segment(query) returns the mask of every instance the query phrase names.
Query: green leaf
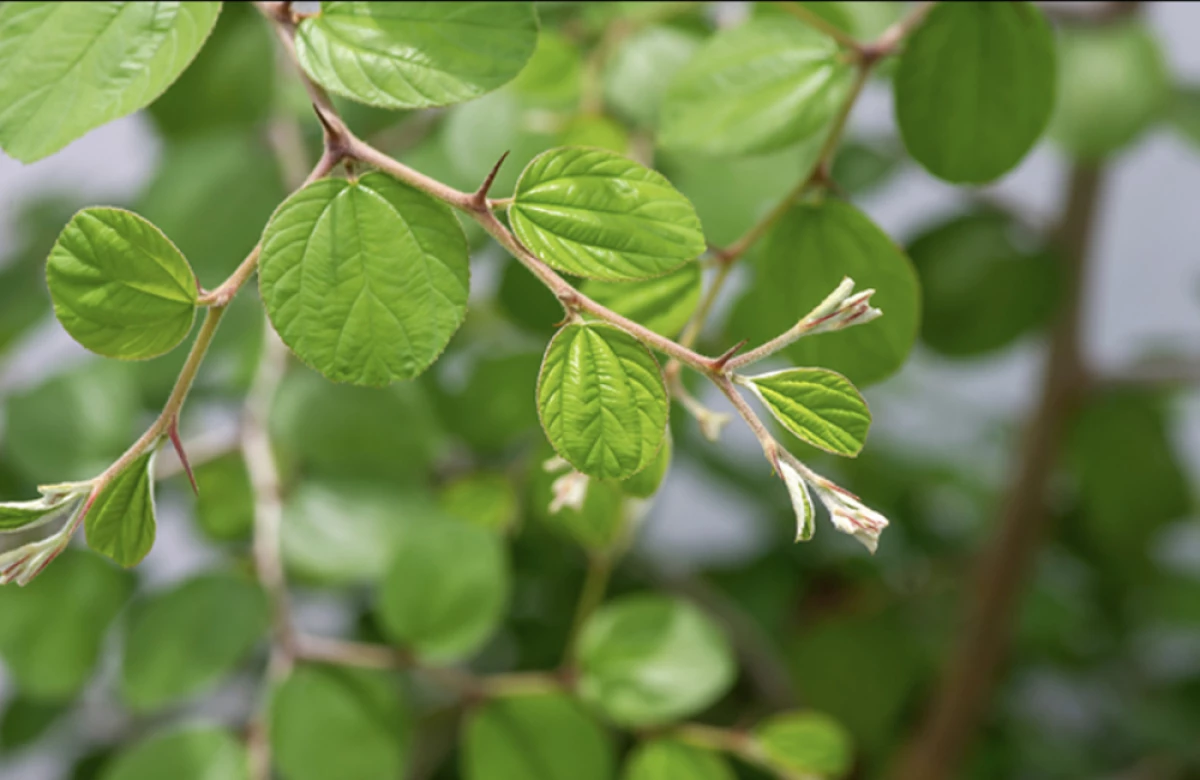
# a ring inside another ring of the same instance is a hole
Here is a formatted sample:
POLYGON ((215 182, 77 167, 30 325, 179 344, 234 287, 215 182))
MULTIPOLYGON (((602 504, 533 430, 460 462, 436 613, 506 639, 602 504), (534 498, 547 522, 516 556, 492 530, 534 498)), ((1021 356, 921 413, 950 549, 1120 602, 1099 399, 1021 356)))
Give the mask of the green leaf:
POLYGON ((220 2, 115 2, 73 3, 33 2, 4 4, 0 9, 0 28, 6 32, 0 40, 0 145, 10 156, 27 163, 46 157, 94 128, 146 106, 180 75, 200 48, 218 18, 220 2))
POLYGON ((121 691, 124 699, 136 711, 149 711, 204 691, 229 673, 265 635, 269 626, 268 603, 260 587, 243 579, 223 574, 208 574, 191 579, 168 591, 153 594, 135 608, 125 639, 121 691))
POLYGON ((440 139, 444 154, 448 158, 459 187, 471 190, 487 175, 503 154, 509 153, 492 184, 492 192, 510 194, 523 168, 539 154, 558 144, 555 130, 536 120, 536 113, 525 110, 520 96, 510 87, 452 108, 447 112, 440 139))
POLYGON ((641 744, 632 754, 625 767, 621 780, 735 780, 735 775, 724 757, 715 752, 669 739, 659 739, 641 744))
POLYGON ((896 120, 909 153, 935 176, 954 183, 981 183, 993 180, 1012 169, 1028 153, 1047 126, 1055 103, 1055 52, 1052 31, 1041 11, 1030 2, 995 3, 960 2, 938 4, 906 44, 894 82, 896 120))
POLYGON ((625 479, 651 464, 665 437, 668 409, 666 391, 658 364, 650 353, 630 335, 608 324, 570 324, 559 331, 547 348, 538 381, 538 409, 543 428, 556 451, 579 471, 603 479, 625 479))
POLYGON ((156 534, 156 525, 153 478, 154 450, 141 456, 114 477, 99 493, 86 511, 84 524, 89 547, 107 556, 124 567, 131 567, 141 562, 153 546, 156 534))
POLYGON ((697 36, 676 28, 663 26, 650 26, 626 37, 607 60, 603 77, 605 103, 617 113, 639 126, 652 129, 658 125, 660 107, 665 91, 675 75, 692 57, 701 44, 701 39, 697 36))
POLYGON ((255 513, 253 488, 245 461, 240 453, 232 453, 195 467, 195 476, 198 488, 198 496, 196 502, 196 519, 200 527, 209 538, 220 541, 232 541, 248 539, 252 533, 255 513))
POLYGON ((1164 57, 1154 33, 1141 22, 1125 21, 1112 24, 1063 29, 1059 41, 1059 72, 1057 108, 1050 128, 1050 136, 1070 154, 1081 159, 1096 159, 1129 145, 1158 119, 1170 98, 1170 80, 1164 57))
POLYGON ((737 304, 728 328, 730 335, 761 343, 787 330, 816 305, 847 276, 854 279, 860 289, 875 288, 872 304, 883 311, 883 316, 873 322, 840 331, 801 338, 782 353, 798 365, 826 367, 839 372, 859 386, 885 379, 902 365, 916 338, 919 317, 920 295, 914 270, 906 255, 871 220, 847 202, 828 198, 795 205, 763 240, 755 267, 756 281, 737 304))
POLYGON ((198 296, 197 282, 185 258, 156 226, 132 212, 111 208, 87 208, 76 214, 63 230, 47 261, 47 279, 57 318, 74 339, 88 349, 104 356, 125 359, 147 359, 169 352, 185 338, 193 325, 198 296))
POLYGON ((449 518, 440 522, 408 523, 393 546, 394 553, 379 592, 378 612, 384 632, 396 643, 413 649, 418 657, 436 663, 447 663, 465 659, 480 649, 494 633, 505 615, 510 590, 507 557, 502 541, 493 531, 449 518))
MULTIPOLYGON (((310 371, 291 371, 282 384, 271 412, 270 431, 283 459, 310 474, 375 481, 392 484, 422 480, 433 458, 439 438, 430 403, 419 386, 414 383, 401 383, 382 389, 335 385, 310 371)), ((532 406, 533 368, 529 373, 527 400, 530 409, 529 424, 535 421, 532 406)))
POLYGON ((97 360, 48 380, 6 400, 3 446, 12 463, 31 481, 41 484, 93 478, 119 457, 135 435, 135 423, 138 412, 137 393, 128 364, 97 360))
POLYGON ((375 387, 419 375, 437 358, 465 317, 468 289, 468 249, 462 229, 449 207, 383 173, 369 173, 357 180, 323 179, 290 196, 279 208, 265 229, 259 275, 263 301, 276 331, 299 358, 331 380, 375 387))
POLYGON ((849 93, 854 71, 833 40, 792 18, 754 19, 740 26, 719 32, 703 45, 673 79, 662 105, 660 143, 668 148, 714 155, 758 154, 775 151, 826 132, 849 93))
POLYGON ((660 174, 615 153, 598 149, 564 147, 547 151, 530 162, 519 178, 509 212, 512 228, 524 245, 553 268, 578 276, 614 281, 653 278, 669 273, 706 251, 706 245, 700 222, 691 204, 660 174))
POLYGON ((779 715, 759 725, 754 732, 755 739, 771 763, 786 771, 824 777, 842 777, 849 771, 853 759, 850 738, 843 727, 830 717, 813 711, 779 715))
POLYGON ((493 698, 469 715, 461 754, 461 771, 465 780, 612 780, 614 764, 613 749, 608 736, 573 699, 565 695, 554 693, 493 698))
POLYGON ((284 558, 290 572, 310 581, 333 585, 346 585, 377 582, 383 577, 391 561, 396 545, 408 526, 440 522, 445 516, 431 497, 412 489, 309 480, 300 484, 285 502, 282 535, 284 558))
POLYGON ((582 114, 571 119, 562 127, 559 142, 562 146, 573 147, 593 147, 623 155, 630 151, 630 139, 628 131, 622 124, 606 116, 582 114))
POLYGON ((76 502, 63 502, 61 496, 16 502, 0 502, 0 534, 44 525, 63 512, 72 508, 76 502))
POLYGON ((641 471, 620 483, 621 490, 624 494, 635 498, 648 499, 656 493, 661 485, 669 469, 672 457, 672 438, 668 433, 653 462, 641 471))
POLYGON ((448 105, 476 98, 514 79, 534 53, 537 40, 537 23, 532 3, 470 3, 466 2, 414 3, 323 2, 321 12, 302 21, 297 30, 296 47, 300 64, 313 79, 332 92, 372 105, 395 109, 448 105))
POLYGON ((518 521, 518 496, 513 482, 501 473, 480 472, 456 479, 444 487, 439 496, 440 506, 446 513, 492 531, 505 532, 512 530, 518 521))
POLYGON ((208 133, 217 128, 248 129, 268 119, 273 108, 276 72, 272 30, 253 7, 242 3, 226 3, 223 8, 210 37, 191 66, 149 107, 148 112, 160 131, 168 137, 179 138, 208 133))
MULTIPOLYGON (((498 452, 535 434, 538 424, 536 401, 536 381, 543 355, 541 351, 521 351, 507 354, 485 351, 467 370, 465 386, 455 392, 448 392, 440 399, 444 424, 474 450, 486 453, 498 452)), ((561 306, 556 319, 561 319, 561 306)))
POLYGON ((832 164, 831 177, 843 191, 855 196, 876 190, 890 181, 901 168, 903 155, 902 150, 897 144, 861 141, 852 139, 843 142, 839 148, 832 164))
POLYGON ((538 36, 536 48, 532 56, 511 85, 511 89, 526 106, 534 107, 571 109, 579 98, 582 84, 583 62, 578 46, 564 35, 553 30, 543 30, 538 36))
POLYGON ((702 273, 698 263, 688 263, 677 270, 659 278, 636 282, 612 282, 589 280, 581 287, 581 292, 603 305, 668 338, 674 338, 689 321, 699 302, 702 289, 702 273))
POLYGON ((1007 215, 997 212, 981 212, 955 217, 924 232, 910 243, 908 250, 921 281, 923 297, 921 336, 923 342, 939 353, 953 357, 975 356, 997 350, 1047 323, 1058 301, 1058 263, 1041 242, 1007 215))
POLYGON ((1168 118, 1173 128, 1183 138, 1195 146, 1200 146, 1200 89, 1195 85, 1177 85, 1173 93, 1168 118))
POLYGON ((242 743, 223 729, 208 727, 189 727, 148 738, 123 751, 107 765, 100 780, 197 780, 250 780, 248 755, 242 743))
POLYGON ((871 422, 871 415, 862 396, 849 380, 834 371, 801 368, 774 372, 749 377, 744 383, 752 389, 784 427, 805 442, 831 453, 847 456, 856 456, 863 448, 871 422))
POLYGON ((8 756, 39 740, 69 709, 67 704, 60 702, 43 702, 25 698, 19 694, 9 701, 0 720, 0 746, 8 756))
POLYGON ((658 595, 639 595, 626 597, 601 607, 586 624, 580 636, 578 658, 580 673, 579 692, 583 699, 620 726, 637 728, 660 725, 700 713, 721 698, 735 681, 736 669, 730 644, 718 627, 692 604, 658 595))
POLYGON ((112 621, 124 605, 132 590, 132 578, 96 555, 77 549, 68 549, 26 588, 0 587, 0 656, 4 661, 6 672, 26 697, 40 701, 62 701, 74 697, 89 680, 96 665, 104 638, 112 621))
POLYGON ((397 687, 390 677, 380 672, 340 667, 299 666, 273 695, 270 707, 270 742, 277 769, 284 780, 372 780, 402 776, 407 751, 409 724, 397 687))

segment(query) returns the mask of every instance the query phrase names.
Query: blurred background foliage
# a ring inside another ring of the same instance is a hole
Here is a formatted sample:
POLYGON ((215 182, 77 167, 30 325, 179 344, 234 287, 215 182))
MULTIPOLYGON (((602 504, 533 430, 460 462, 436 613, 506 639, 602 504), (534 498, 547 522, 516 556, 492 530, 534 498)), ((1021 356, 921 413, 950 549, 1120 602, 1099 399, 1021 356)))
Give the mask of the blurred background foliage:
MULTIPOLYGON (((475 256, 470 317, 437 366, 418 381, 378 390, 336 386, 292 362, 270 414, 269 430, 283 469, 285 555, 301 625, 371 640, 387 634, 372 608, 399 537, 448 514, 505 532, 511 544, 511 599, 500 631, 472 663, 480 671, 549 669, 561 658, 589 551, 609 546, 632 512, 650 530, 615 572, 613 596, 663 588, 699 601, 731 632, 743 666, 736 686, 704 719, 737 726, 798 702, 840 720, 856 745, 855 778, 882 776, 928 703, 958 627, 980 550, 991 540, 1022 423, 1021 414, 966 429, 987 439, 932 453, 911 447, 888 415, 903 413, 908 373, 870 389, 880 430, 857 461, 811 460, 892 520, 875 559, 832 532, 797 546, 787 496, 740 432, 712 445, 680 408, 671 416, 675 472, 656 501, 631 505, 617 488, 595 484, 582 510, 550 514, 549 449, 538 427, 533 388, 542 350, 562 310, 531 276, 468 223, 475 256), (691 551, 723 547, 688 521, 713 496, 744 523, 746 539, 725 555, 675 555, 653 526, 670 526, 691 551)), ((1135 371, 1101 383, 1072 417, 1050 489, 1051 528, 1020 598, 1010 654, 963 778, 1200 777, 1200 529, 1178 421, 1186 384, 1139 382, 1135 371)), ((263 351, 263 318, 249 289, 228 314, 181 426, 197 460, 198 501, 178 473, 163 482, 164 538, 142 569, 123 573, 85 549, 72 550, 26 590, 0 589, 0 651, 6 694, 0 719, 0 777, 102 777, 109 755, 143 734, 201 713, 238 729, 254 710, 254 681, 265 664, 266 605, 248 574, 253 495, 245 464, 233 447, 239 411, 263 351)), ((516 81, 478 100, 443 110, 396 113, 340 102, 349 126, 398 159, 458 187, 471 189, 502 153, 511 152, 493 192, 506 193, 527 161, 549 146, 598 145, 654 163, 695 203, 713 245, 730 244, 797 183, 812 158, 806 147, 735 158, 658 153, 654 135, 665 85, 721 23, 779 11, 765 3, 538 3, 543 30, 535 57, 516 81)), ((321 141, 302 87, 278 68, 271 31, 247 4, 229 3, 193 67, 141 116, 161 141, 157 167, 127 205, 163 228, 209 287, 224 279, 251 247, 286 190, 267 138, 299 125, 309 150, 321 141)), ((0 495, 31 495, 39 482, 90 477, 120 453, 162 405, 185 351, 145 364, 35 356, 57 337, 41 270, 49 247, 80 199, 67 187, 20 202, 0 276, 0 495)), ((899 237, 920 275, 920 361, 987 376, 989 363, 1040 345, 1062 302, 1054 237, 1046 223, 985 190, 962 190, 951 210, 920 214, 920 227, 899 237)), ((1061 8, 1057 109, 1047 145, 1060 160, 1118 159, 1160 130, 1200 145, 1200 90, 1173 77, 1154 31, 1137 13, 1102 26, 1061 8)), ((456 778, 458 761, 434 762, 455 749, 436 693, 381 673, 311 669, 292 679, 276 705, 294 714, 280 728, 309 736, 277 759, 286 778, 397 777, 405 764, 419 777, 456 778), (379 774, 344 774, 343 757, 356 755, 379 774), (332 713, 338 727, 302 722, 306 712, 332 713)), ((865 208, 914 169, 895 130, 861 132, 855 125, 832 170, 837 185, 865 208)), ((779 329, 767 290, 746 281, 773 258, 770 239, 756 249, 700 342, 703 353, 779 329)), ((859 39, 871 39, 899 16, 903 3, 804 3, 859 39)), ((217 732, 188 736, 214 755, 229 747, 217 732)), ((1194 261, 1195 246, 1172 248, 1194 261)))

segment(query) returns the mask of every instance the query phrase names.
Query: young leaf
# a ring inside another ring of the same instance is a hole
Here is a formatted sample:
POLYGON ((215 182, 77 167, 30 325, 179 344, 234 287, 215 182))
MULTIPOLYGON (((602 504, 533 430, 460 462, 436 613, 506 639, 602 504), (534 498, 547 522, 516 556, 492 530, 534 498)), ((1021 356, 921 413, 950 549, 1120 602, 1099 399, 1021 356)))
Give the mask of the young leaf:
POLYGON ((269 625, 269 613, 265 596, 259 587, 241 578, 219 574, 209 574, 189 580, 170 591, 154 594, 138 605, 129 624, 125 639, 121 691, 126 702, 136 711, 149 711, 202 691, 220 679, 239 663, 265 634, 269 625))
POLYGON ((148 554, 154 543, 156 528, 153 476, 154 450, 141 456, 117 475, 103 488, 85 511, 85 530, 89 547, 109 557, 124 567, 131 567, 139 563, 148 554))
POLYGON ((581 287, 581 292, 607 307, 668 338, 674 338, 689 321, 699 302, 702 290, 702 272, 698 263, 688 263, 677 270, 659 278, 636 282, 612 282, 589 280, 581 287))
POLYGON ((840 374, 827 370, 811 369, 791 369, 750 377, 742 382, 752 389, 784 427, 804 441, 828 452, 846 456, 856 456, 863 448, 871 421, 871 416, 865 401, 852 383, 840 374))
POLYGON ((667 148, 717 155, 759 154, 777 150, 825 132, 849 93, 854 70, 830 38, 790 17, 756 19, 717 34, 699 49, 672 81, 662 105, 660 143, 667 148))
POLYGON ((411 523, 405 526, 394 547, 395 552, 379 592, 378 612, 383 629, 396 643, 412 648, 419 657, 435 663, 445 663, 461 660, 476 652, 491 636, 505 615, 510 587, 507 557, 500 537, 490 530, 453 519, 438 522, 411 523))
POLYGON ((201 47, 218 17, 220 2, 118 2, 84 3, 31 2, 0 5, 0 72, 0 145, 10 156, 27 163, 49 156, 96 127, 148 105, 182 73, 201 47))
POLYGON ((92 675, 110 624, 124 606, 133 586, 132 577, 107 563, 98 556, 79 549, 68 549, 26 588, 0 587, 0 655, 10 678, 26 696, 42 701, 60 701, 70 699, 82 689, 92 675))
POLYGON ((207 727, 190 727, 151 737, 135 744, 114 758, 108 765, 103 775, 103 780, 161 780, 166 777, 175 780, 250 780, 249 765, 246 749, 240 741, 223 729, 207 727))
POLYGON ((287 198, 265 228, 259 274, 263 301, 273 325, 283 340, 301 360, 332 380, 376 387, 419 375, 436 359, 464 319, 468 293, 468 246, 460 225, 448 207, 382 173, 370 173, 356 180, 322 179, 287 198))
POLYGON ((468 717, 461 753, 461 771, 465 780, 612 780, 614 764, 613 749, 607 736, 575 700, 562 693, 502 697, 489 700, 468 717))
POLYGON ((887 315, 869 324, 800 339, 783 352, 796 364, 826 367, 843 374, 858 386, 882 380, 901 366, 915 342, 919 320, 920 296, 914 269, 906 256, 879 227, 853 206, 840 200, 830 198, 794 206, 764 240, 756 265, 757 281, 736 306, 729 327, 730 334, 763 342, 789 329, 847 276, 853 278, 862 287, 876 290, 871 302, 887 315))
POLYGON ((735 780, 735 775, 724 757, 715 752, 669 739, 658 739, 641 745, 631 754, 621 780, 735 780))
POLYGON ((284 780, 370 780, 402 776, 408 740, 409 724, 397 687, 391 678, 380 672, 340 667, 299 666, 275 693, 270 704, 270 743, 276 766, 284 780))
POLYGON ((518 179, 509 215, 513 230, 526 247, 552 267, 577 276, 615 281, 645 279, 665 275, 702 254, 707 249, 701 225, 693 207, 662 175, 613 152, 599 149, 566 147, 549 150, 532 160, 518 179))
POLYGON ((787 489, 792 506, 797 519, 797 528, 796 541, 807 541, 811 539, 815 531, 815 515, 811 495, 805 481, 797 470, 786 460, 780 458, 779 465, 780 476, 783 480, 787 489))
POLYGON ((658 595, 637 595, 607 604, 595 613, 582 630, 579 646, 580 695, 618 725, 637 728, 659 725, 699 713, 717 701, 733 684, 736 668, 729 642, 716 625, 693 605, 658 595))
POLYGON ((46 273, 56 315, 70 336, 89 350, 105 356, 124 359, 149 359, 170 351, 186 337, 193 324, 198 295, 196 278, 183 255, 153 224, 132 212, 111 208, 87 208, 76 214, 62 231, 48 258, 46 273))
POLYGON ((1055 77, 1054 38, 1043 13, 1031 3, 958 2, 938 4, 906 44, 894 82, 896 118, 905 144, 911 155, 934 175, 957 184, 989 182, 1010 170, 1027 154, 1046 127, 1054 105, 1055 77))
POLYGON ((1170 97, 1170 76, 1163 54, 1154 34, 1145 24, 1132 20, 1113 24, 1064 29, 1060 35, 1057 104, 1049 132, 1052 139, 1076 158, 1093 160, 1116 151, 1132 142, 1159 118, 1170 97))
POLYGON ((61 496, 45 496, 36 500, 17 502, 0 502, 0 534, 21 530, 28 530, 47 523, 73 507, 76 502, 64 502, 61 496))
POLYGON ((331 91, 364 103, 390 109, 417 108, 446 105, 476 98, 508 82, 522 70, 536 48, 538 29, 532 2, 489 3, 455 2, 413 3, 324 2, 320 13, 301 21, 296 33, 296 49, 300 64, 313 79, 331 91))
POLYGON ((759 725, 754 732, 756 741, 771 763, 786 772, 823 777, 842 777, 850 769, 852 758, 850 738, 843 727, 833 719, 823 714, 812 712, 779 715, 759 725))
POLYGON ((549 344, 538 380, 538 409, 543 428, 556 451, 581 472, 602 479, 626 479, 651 464, 665 437, 668 409, 666 389, 656 360, 642 345, 626 333, 608 324, 574 324, 563 327, 549 344))

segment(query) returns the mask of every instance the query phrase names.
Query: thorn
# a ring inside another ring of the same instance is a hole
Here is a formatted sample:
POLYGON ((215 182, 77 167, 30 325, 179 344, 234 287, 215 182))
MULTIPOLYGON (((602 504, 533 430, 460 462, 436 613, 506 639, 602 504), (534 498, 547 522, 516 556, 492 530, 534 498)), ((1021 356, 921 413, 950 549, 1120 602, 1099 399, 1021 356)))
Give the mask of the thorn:
POLYGON ((723 369, 726 363, 730 360, 748 343, 748 339, 743 339, 718 357, 711 361, 711 370, 715 371, 719 371, 723 369))
POLYGON ((168 431, 169 437, 182 464, 196 496, 200 495, 199 494, 198 486, 193 471, 178 433, 178 417, 176 416, 172 421, 168 431))
POLYGON ((490 189, 502 165, 508 156, 510 152, 506 151, 499 159, 484 180, 480 186, 471 197, 471 205, 480 210, 486 210, 488 207, 487 200, 490 189))
POLYGON ((345 125, 339 119, 335 121, 326 115, 326 110, 314 102, 311 105, 323 129, 325 148, 340 158, 347 158, 348 148, 345 125))

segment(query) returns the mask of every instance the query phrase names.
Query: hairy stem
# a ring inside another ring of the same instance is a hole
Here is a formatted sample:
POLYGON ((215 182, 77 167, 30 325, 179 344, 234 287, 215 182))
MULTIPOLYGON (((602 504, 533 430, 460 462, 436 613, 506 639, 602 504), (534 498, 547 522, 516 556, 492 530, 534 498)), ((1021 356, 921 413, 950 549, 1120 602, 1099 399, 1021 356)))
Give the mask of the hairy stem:
POLYGON ((998 533, 982 556, 974 591, 968 599, 966 622, 927 714, 918 729, 895 776, 901 780, 943 780, 956 776, 981 723, 1007 651, 1020 595, 1050 517, 1047 490, 1070 416, 1088 388, 1080 347, 1082 295, 1103 174, 1099 168, 1076 164, 1071 173, 1067 202, 1058 233, 1065 295, 1052 335, 1037 405, 1026 422, 1024 439, 997 523, 998 533))

